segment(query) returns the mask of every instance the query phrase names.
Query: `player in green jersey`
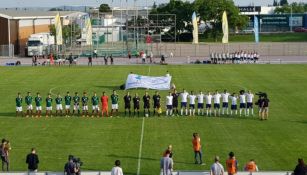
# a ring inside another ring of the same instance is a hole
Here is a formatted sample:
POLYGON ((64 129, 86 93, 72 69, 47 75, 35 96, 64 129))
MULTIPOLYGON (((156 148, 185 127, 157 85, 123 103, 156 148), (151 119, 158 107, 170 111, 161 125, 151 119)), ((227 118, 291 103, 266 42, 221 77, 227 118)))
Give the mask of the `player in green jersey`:
POLYGON ((62 100, 63 100, 61 96, 59 95, 61 94, 58 94, 55 100, 56 104, 56 116, 58 116, 59 112, 61 117, 63 115, 63 111, 62 100))
POLYGON ((15 100, 16 104, 16 116, 17 118, 19 113, 22 117, 23 115, 23 111, 22 106, 23 98, 22 98, 20 93, 18 92, 17 96, 15 100))
POLYGON ((75 92, 75 96, 73 98, 74 105, 73 110, 73 116, 75 113, 75 111, 78 111, 78 115, 80 115, 80 111, 79 107, 80 97, 78 96, 78 92, 75 92))
POLYGON ((46 101, 46 117, 49 117, 49 114, 52 118, 52 102, 53 100, 50 93, 49 92, 48 96, 45 101, 46 101))
POLYGON ((88 118, 89 117, 88 114, 88 99, 87 94, 88 93, 84 92, 82 98, 81 97, 82 104, 82 108, 83 106, 82 111, 82 117, 85 117, 85 114, 88 118))
POLYGON ((33 110, 32 101, 33 99, 31 95, 31 92, 28 92, 26 97, 25 98, 25 102, 27 106, 27 112, 26 117, 29 117, 30 114, 33 118, 33 110))
POLYGON ((113 94, 111 96, 112 109, 111 112, 111 118, 113 115, 114 111, 116 111, 116 115, 118 115, 118 110, 119 106, 118 105, 119 97, 116 92, 117 91, 113 90, 113 94))
POLYGON ((36 117, 41 117, 42 111, 42 104, 41 106, 42 101, 42 97, 41 97, 39 92, 38 91, 36 98, 35 96, 36 111, 36 117))
POLYGON ((71 95, 70 97, 69 92, 66 93, 68 94, 64 97, 65 103, 65 111, 66 117, 69 117, 70 115, 71 99, 72 101, 71 95))
POLYGON ((95 91, 94 94, 94 95, 91 100, 92 100, 92 117, 94 117, 94 114, 95 112, 95 116, 98 117, 99 117, 99 99, 95 91))

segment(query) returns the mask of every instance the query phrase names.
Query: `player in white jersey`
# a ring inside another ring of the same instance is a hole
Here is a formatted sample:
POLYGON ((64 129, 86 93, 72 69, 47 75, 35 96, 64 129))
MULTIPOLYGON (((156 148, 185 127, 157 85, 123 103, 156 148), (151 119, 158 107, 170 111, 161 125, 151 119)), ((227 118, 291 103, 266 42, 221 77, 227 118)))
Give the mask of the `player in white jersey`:
POLYGON ((246 96, 244 92, 245 91, 240 91, 239 99, 240 101, 240 108, 239 113, 241 117, 242 113, 242 109, 244 111, 245 117, 246 115, 246 96))
POLYGON ((170 91, 168 96, 166 96, 166 109, 167 107, 166 112, 166 116, 169 116, 167 115, 171 116, 172 115, 173 105, 173 97, 171 92, 170 91))
POLYGON ((254 115, 253 104, 254 95, 251 91, 250 89, 248 92, 249 93, 244 94, 246 95, 247 107, 247 116, 249 116, 251 110, 251 114, 252 116, 254 115))
POLYGON ((189 95, 188 91, 187 93, 185 89, 182 90, 184 91, 180 94, 181 100, 181 116, 183 116, 183 111, 185 108, 185 115, 188 115, 187 103, 187 99, 189 95))
POLYGON ((225 110, 227 115, 229 114, 228 111, 229 103, 228 105, 229 99, 230 94, 226 91, 228 90, 224 90, 224 94, 223 92, 221 96, 222 96, 222 104, 223 102, 222 107, 222 115, 226 114, 225 113, 225 110))
POLYGON ((233 112, 236 116, 237 114, 237 100, 238 98, 236 94, 234 93, 229 97, 231 100, 231 108, 230 115, 233 115, 233 112))
POLYGON ((201 116, 199 115, 204 115, 204 96, 205 96, 201 90, 200 92, 197 96, 198 106, 198 115, 201 116))
POLYGON ((210 92, 209 91, 207 95, 205 95, 206 103, 206 114, 207 116, 211 115, 212 111, 211 112, 212 102, 212 96, 210 92))
POLYGON ((218 93, 218 91, 216 91, 213 96, 214 104, 214 116, 218 116, 216 115, 220 116, 220 102, 221 94, 218 93))
POLYGON ((190 92, 192 93, 188 96, 189 100, 189 110, 190 116, 195 116, 195 104, 196 94, 195 96, 193 91, 190 92))

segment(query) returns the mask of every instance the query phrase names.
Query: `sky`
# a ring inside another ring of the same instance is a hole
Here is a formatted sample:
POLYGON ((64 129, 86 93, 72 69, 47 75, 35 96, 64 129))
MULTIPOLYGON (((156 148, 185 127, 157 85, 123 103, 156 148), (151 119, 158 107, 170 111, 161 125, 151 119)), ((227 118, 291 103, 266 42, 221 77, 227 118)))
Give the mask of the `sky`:
MULTIPOLYGON (((90 6, 98 6, 98 4, 105 3, 112 4, 112 1, 113 1, 113 5, 110 6, 120 6, 120 1, 122 1, 123 6, 125 5, 126 7, 126 0, 5 0, 0 0, 0 8, 6 8, 27 7, 52 7, 65 5, 70 6, 85 6, 83 5, 90 6)), ((254 3, 254 5, 265 5, 272 4, 273 0, 234 0, 237 5, 245 6, 254 3)), ((138 6, 146 6, 146 4, 151 5, 155 2, 158 4, 167 2, 170 0, 136 0, 138 6)), ((307 0, 288 0, 288 2, 306 2, 307 4, 307 0)), ((129 5, 133 6, 134 2, 134 0, 127 0, 129 5)))

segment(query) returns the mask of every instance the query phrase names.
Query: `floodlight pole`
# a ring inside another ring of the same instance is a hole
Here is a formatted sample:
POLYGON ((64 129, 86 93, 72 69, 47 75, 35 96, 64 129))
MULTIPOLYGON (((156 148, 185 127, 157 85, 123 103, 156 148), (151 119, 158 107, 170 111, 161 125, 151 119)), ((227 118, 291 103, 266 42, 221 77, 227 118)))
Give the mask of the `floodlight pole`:
POLYGON ((290 20, 291 18, 290 23, 290 31, 293 32, 293 14, 292 3, 291 6, 291 15, 290 20))

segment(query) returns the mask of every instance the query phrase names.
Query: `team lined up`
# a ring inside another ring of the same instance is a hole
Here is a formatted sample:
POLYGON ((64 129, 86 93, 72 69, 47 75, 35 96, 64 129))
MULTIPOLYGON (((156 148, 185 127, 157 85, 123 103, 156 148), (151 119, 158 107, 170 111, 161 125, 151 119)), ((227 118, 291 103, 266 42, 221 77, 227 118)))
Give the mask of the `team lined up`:
MULTIPOLYGON (((238 111, 240 116, 245 115, 245 116, 254 115, 253 103, 254 99, 254 95, 250 90, 246 93, 241 90, 238 96, 236 93, 229 94, 226 89, 222 94, 217 91, 212 94, 209 92, 205 94, 201 91, 196 95, 192 90, 190 94, 185 90, 179 93, 175 90, 167 95, 165 100, 166 106, 166 116, 171 116, 175 115, 179 116, 179 99, 181 103, 180 110, 180 116, 186 115, 195 116, 196 110, 197 108, 197 115, 201 116, 205 115, 209 116, 214 115, 214 116, 227 115, 238 115, 238 111), (238 105, 238 100, 239 102, 239 108, 238 105)), ((82 116, 89 116, 89 104, 91 101, 92 109, 91 116, 100 116, 100 104, 101 106, 101 116, 109 116, 109 112, 108 108, 109 104, 109 98, 104 91, 99 99, 95 91, 90 100, 86 92, 84 92, 82 98, 77 93, 72 97, 68 91, 64 98, 65 108, 65 116, 71 116, 71 108, 73 108, 72 115, 81 115, 80 106, 80 102, 82 106, 82 116)), ((140 116, 140 107, 141 99, 136 92, 133 98, 128 91, 123 98, 124 103, 125 115, 132 115, 131 107, 133 102, 133 115, 140 116)), ((259 106, 259 116, 263 119, 267 119, 268 113, 269 100, 266 98, 259 98, 256 104, 259 106)), ((153 104, 153 115, 157 115, 159 116, 162 114, 161 97, 158 91, 152 96, 153 104)), ((111 112, 110 116, 119 116, 119 97, 115 90, 114 90, 111 96, 111 112)), ((150 112, 151 106, 151 97, 146 90, 142 99, 144 112, 144 116, 148 117, 152 113, 150 112)), ((36 110, 35 116, 41 117, 42 111, 42 103, 43 99, 38 92, 34 99, 36 110)), ((27 107, 26 117, 34 115, 32 106, 33 98, 29 91, 25 99, 27 107)), ((62 106, 63 99, 59 93, 55 99, 56 109, 55 116, 63 115, 63 104, 62 106)), ((53 99, 50 92, 45 100, 46 106, 46 117, 52 116, 53 99)), ((22 105, 23 99, 19 92, 16 101, 16 115, 20 114, 23 115, 22 105)))

